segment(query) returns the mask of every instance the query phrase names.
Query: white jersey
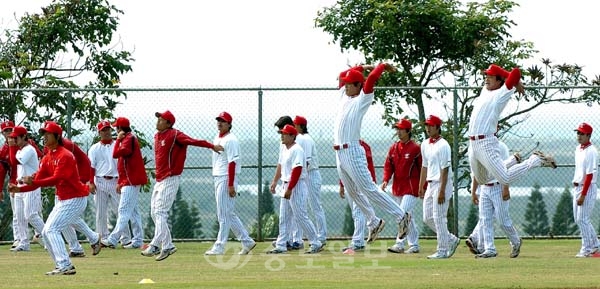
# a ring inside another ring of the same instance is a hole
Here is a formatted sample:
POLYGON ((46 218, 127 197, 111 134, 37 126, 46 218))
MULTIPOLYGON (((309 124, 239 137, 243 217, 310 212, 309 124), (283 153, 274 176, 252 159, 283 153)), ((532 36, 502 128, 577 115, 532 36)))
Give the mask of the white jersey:
POLYGON ((305 167, 306 161, 302 147, 295 142, 289 149, 284 146, 281 154, 280 155, 281 175, 281 180, 284 182, 289 182, 291 177, 291 173, 294 167, 303 167, 300 179, 306 178, 306 171, 305 167))
POLYGON ((374 93, 365 94, 361 88, 361 90, 358 96, 352 98, 346 95, 345 87, 342 87, 339 91, 341 94, 340 99, 339 110, 336 117, 334 125, 334 143, 338 145, 351 143, 352 142, 358 142, 360 139, 360 132, 363 118, 374 99, 374 93))
POLYGON ((230 162, 236 162, 235 174, 239 174, 241 170, 240 153, 239 142, 237 138, 234 134, 230 132, 223 136, 222 137, 216 136, 212 144, 223 146, 224 150, 222 153, 213 152, 212 159, 213 168, 212 172, 213 176, 224 176, 228 175, 228 167, 230 162))
POLYGON ((118 177, 117 164, 117 159, 113 158, 113 153, 116 141, 112 141, 111 144, 104 144, 101 142, 96 143, 91 146, 88 152, 88 158, 90 159, 91 167, 94 168, 96 176, 102 177, 107 176, 118 177))
POLYGON ((451 153, 450 147, 447 141, 441 137, 436 141, 432 142, 430 138, 426 139, 421 145, 422 163, 422 167, 427 168, 427 172, 426 181, 440 181, 441 176, 441 172, 444 168, 448 168, 448 180, 452 180, 451 153))
POLYGON ((32 146, 28 144, 23 147, 16 152, 16 159, 18 160, 17 171, 17 178, 21 178, 25 176, 30 176, 36 172, 39 167, 39 163, 38 156, 36 151, 32 146))
POLYGON ((319 168, 319 164, 315 142, 309 134, 298 134, 296 138, 296 142, 303 148, 307 162, 307 171, 311 171, 319 168))
POLYGON ((473 101, 473 109, 470 120, 468 132, 469 136, 486 135, 493 135, 497 130, 498 121, 500 114, 506 106, 515 90, 514 86, 510 91, 506 86, 502 84, 501 88, 491 91, 487 90, 485 87, 481 90, 481 94, 473 101))
POLYGON ((575 150, 575 168, 573 180, 573 183, 583 184, 586 174, 593 174, 592 184, 596 184, 597 174, 597 169, 598 165, 597 161, 598 157, 598 153, 596 147, 591 144, 587 146, 578 145, 575 150))

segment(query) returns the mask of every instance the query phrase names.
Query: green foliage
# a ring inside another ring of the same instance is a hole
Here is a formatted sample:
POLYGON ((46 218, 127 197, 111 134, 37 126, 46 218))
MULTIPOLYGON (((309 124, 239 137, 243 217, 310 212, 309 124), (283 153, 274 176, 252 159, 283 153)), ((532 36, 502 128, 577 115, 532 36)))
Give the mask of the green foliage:
POLYGON ((270 215, 275 213, 272 193, 270 191, 270 186, 268 182, 265 182, 263 186, 263 190, 259 193, 259 205, 258 214, 260 220, 265 215, 270 215))
MULTIPOLYGON (((277 214, 272 213, 272 214, 264 214, 260 220, 261 224, 261 235, 264 239, 269 238, 276 238, 279 233, 279 218, 277 214)), ((250 229, 250 236, 256 240, 258 239, 258 224, 254 223, 250 229)))
POLYGON ((571 189, 571 185, 567 185, 564 190, 556 207, 556 210, 553 217, 552 222, 551 234, 557 236, 563 236, 574 235, 578 230, 577 224, 575 222, 573 216, 573 201, 570 189, 571 189))
POLYGON ((142 223, 145 224, 144 231, 144 238, 147 239, 153 239, 155 232, 155 225, 153 220, 151 214, 148 214, 147 221, 142 223))
POLYGON ((353 236, 354 232, 354 220, 352 216, 352 211, 351 206, 347 205, 345 210, 343 227, 342 232, 343 236, 353 236))
POLYGON ((472 204, 469 207, 468 217, 467 218, 465 230, 463 234, 467 236, 471 234, 473 230, 476 226, 479 220, 479 216, 478 207, 472 204))
POLYGON ((177 239, 186 239, 199 238, 203 237, 202 226, 200 219, 198 207, 194 205, 190 205, 187 201, 182 198, 182 193, 181 188, 178 188, 177 194, 171 210, 169 214, 169 222, 171 226, 171 230, 172 238, 177 239))
POLYGON ((525 214, 526 223, 523 225, 525 233, 531 236, 546 236, 549 234, 550 230, 549 222, 547 214, 546 206, 544 202, 543 197, 540 190, 540 185, 536 183, 533 187, 529 200, 525 214))

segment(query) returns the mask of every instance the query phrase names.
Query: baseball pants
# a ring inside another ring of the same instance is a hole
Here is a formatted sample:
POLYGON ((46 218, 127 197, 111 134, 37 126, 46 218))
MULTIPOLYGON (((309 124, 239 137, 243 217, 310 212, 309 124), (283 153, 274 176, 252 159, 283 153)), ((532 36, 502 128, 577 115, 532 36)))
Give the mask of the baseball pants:
MULTIPOLYGON (((94 200, 96 207, 96 231, 101 234, 101 238, 108 238, 110 233, 108 225, 109 215, 109 211, 114 211, 114 215, 118 217, 118 208, 120 201, 120 194, 116 193, 117 182, 116 178, 111 180, 100 177, 95 177, 96 191, 94 196, 94 200)), ((125 245, 131 241, 131 231, 128 229, 123 232, 120 242, 125 245)))
MULTIPOLYGON (((290 199, 281 198, 280 205, 279 235, 276 244, 276 248, 283 251, 288 250, 286 245, 288 236, 289 224, 286 224, 286 220, 282 220, 284 217, 288 219, 293 217, 306 234, 308 240, 311 245, 320 247, 322 243, 318 240, 316 230, 314 225, 308 216, 306 200, 308 195, 306 183, 304 179, 300 179, 292 192, 290 199)), ((284 183, 283 190, 287 191, 287 183, 284 183)))
POLYGON ((445 194, 445 202, 442 204, 438 204, 438 197, 440 182, 438 181, 431 181, 428 185, 423 201, 423 222, 436 232, 437 238, 437 252, 443 254, 447 254, 450 246, 451 242, 455 241, 457 237, 450 233, 447 226, 447 213, 449 205, 449 201, 452 196, 452 182, 447 182, 445 194))
POLYGON ((366 226, 366 221, 364 215, 360 209, 353 200, 349 194, 346 194, 345 196, 351 209, 353 221, 354 221, 354 230, 350 246, 360 247, 365 245, 364 241, 365 239, 364 234, 364 230, 366 226))
POLYGON ((155 224, 155 232, 154 237, 150 244, 151 245, 164 249, 169 249, 174 247, 172 240, 171 233, 168 224, 168 218, 169 212, 175 199, 180 182, 180 175, 176 176, 171 176, 157 183, 156 181, 151 199, 151 216, 155 224))
POLYGON ((364 148, 357 141, 349 144, 347 149, 336 150, 336 158, 337 168, 339 176, 346 190, 359 207, 367 219, 367 225, 370 229, 374 229, 379 223, 380 219, 375 214, 372 204, 378 207, 384 211, 396 217, 396 222, 399 223, 405 216, 405 212, 389 195, 384 192, 373 182, 372 177, 368 169, 364 148))
POLYGON ((574 190, 573 205, 573 209, 574 219, 580 230, 582 241, 582 246, 580 250, 581 253, 589 253, 600 245, 596 232, 591 222, 591 215, 596 202, 597 190, 596 184, 592 184, 589 188, 586 196, 582 205, 580 206, 577 205, 577 200, 580 196, 583 188, 583 184, 579 184, 574 190))
MULTIPOLYGON (((406 237, 402 239, 396 237, 396 245, 400 248, 404 248, 408 240, 408 247, 414 247, 419 248, 418 237, 419 239, 419 232, 415 221, 412 217, 409 224, 408 231, 406 237)), ((402 196, 393 196, 393 198, 400 206, 403 210, 411 215, 416 204, 419 198, 415 196, 411 195, 406 195, 402 196)))
POLYGON ((44 226, 44 222, 40 214, 42 206, 41 191, 39 188, 31 192, 19 193, 15 195, 15 209, 14 213, 17 217, 17 223, 19 227, 18 232, 18 238, 20 241, 20 245, 25 248, 29 248, 30 242, 28 235, 28 224, 31 224, 35 231, 41 232, 44 226))
MULTIPOLYGON (((308 203, 314 217, 318 238, 322 243, 326 241, 327 237, 327 227, 325 214, 321 200, 321 189, 322 179, 319 169, 309 170, 308 173, 307 183, 308 189, 308 203)), ((303 232, 300 226, 299 227, 294 218, 291 221, 292 242, 303 243, 303 232)))
MULTIPOLYGON (((231 229, 237 238, 242 244, 243 246, 248 247, 254 242, 250 237, 245 227, 235 212, 235 197, 230 197, 228 190, 228 181, 229 177, 226 175, 224 176, 215 176, 214 181, 215 195, 218 221, 219 223, 219 229, 216 242, 212 248, 222 252, 224 252, 229 234, 229 230, 231 229)), ((234 185, 237 190, 237 181, 234 185)))
POLYGON ((115 227, 107 239, 110 244, 116 245, 118 239, 129 231, 129 223, 131 220, 132 239, 132 243, 137 246, 137 245, 141 246, 143 242, 143 238, 142 219, 138 207, 139 192, 141 188, 141 185, 133 186, 123 186, 121 189, 121 195, 119 204, 117 220, 115 226, 115 227))
POLYGON ((479 205, 480 219, 480 224, 482 229, 484 246, 484 251, 497 253, 494 243, 494 216, 498 219, 500 226, 507 236, 511 244, 518 244, 520 241, 517 231, 513 224, 509 214, 509 201, 502 201, 502 185, 494 183, 494 185, 482 185, 479 187, 480 193, 479 205))
POLYGON ((500 149, 498 139, 492 135, 483 139, 470 141, 471 148, 468 153, 471 171, 479 184, 490 183, 494 178, 503 184, 508 184, 512 183, 533 168, 541 165, 541 160, 537 159, 528 159, 519 164, 515 164, 516 160, 513 156, 507 160, 503 160, 500 155, 500 149))
POLYGON ((11 208, 11 209, 13 213, 11 225, 13 230, 13 237, 14 241, 21 241, 17 238, 22 234, 19 231, 18 221, 17 219, 17 215, 15 212, 15 195, 17 194, 9 193, 11 208))

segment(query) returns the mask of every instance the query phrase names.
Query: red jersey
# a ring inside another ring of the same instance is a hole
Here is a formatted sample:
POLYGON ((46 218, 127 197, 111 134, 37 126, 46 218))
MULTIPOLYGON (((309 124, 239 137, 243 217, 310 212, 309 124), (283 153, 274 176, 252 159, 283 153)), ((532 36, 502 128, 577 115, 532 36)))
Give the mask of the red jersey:
POLYGON ((212 149, 214 145, 208 141, 195 139, 176 129, 170 128, 160 132, 155 133, 154 141, 156 173, 156 180, 161 181, 170 176, 176 176, 181 174, 183 170, 186 157, 187 146, 189 145, 203 147, 212 149))
POLYGON ((46 149, 47 153, 43 157, 40 162, 40 167, 33 177, 33 181, 32 185, 27 185, 20 188, 21 191, 31 191, 37 188, 55 186, 56 188, 56 194, 59 200, 65 200, 80 197, 86 197, 89 193, 87 185, 81 182, 78 173, 76 161, 74 155, 68 150, 62 146, 57 146, 56 149, 50 150, 46 149))
MULTIPOLYGON (((71 152, 75 157, 80 181, 86 183, 90 180, 90 176, 91 164, 89 159, 86 153, 81 150, 81 148, 72 141, 68 139, 63 137, 62 139, 63 147, 71 152)), ((48 154, 48 148, 44 146, 44 154, 48 154)))
POLYGON ((118 158, 117 164, 118 178, 118 185, 123 186, 132 186, 143 185, 147 183, 148 179, 146 174, 144 161, 141 152, 139 143, 136 137, 130 132, 128 132, 123 139, 117 139, 115 145, 113 153, 113 158, 118 158))
POLYGON ((405 144, 400 141, 396 142, 390 147, 384 166, 383 182, 389 182, 393 174, 393 181, 392 192, 394 196, 400 196, 409 195, 418 196, 419 180, 422 161, 420 146, 412 140, 408 140, 405 144))

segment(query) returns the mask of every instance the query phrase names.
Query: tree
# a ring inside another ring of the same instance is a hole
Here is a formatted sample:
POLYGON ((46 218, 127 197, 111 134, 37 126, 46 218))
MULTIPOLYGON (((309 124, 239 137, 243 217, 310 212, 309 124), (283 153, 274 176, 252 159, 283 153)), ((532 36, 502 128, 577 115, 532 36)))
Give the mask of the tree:
POLYGON ((173 238, 186 239, 191 239, 203 237, 202 226, 199 215, 199 209, 194 204, 190 205, 187 201, 183 199, 181 188, 178 188, 177 194, 171 211, 169 213, 169 221, 173 238))
POLYGON ((273 196, 271 192, 270 191, 270 186, 268 182, 265 182, 263 186, 263 190, 260 192, 258 197, 259 199, 259 203, 258 216, 260 220, 264 215, 269 214, 273 214, 275 213, 273 201, 273 196))
POLYGON ((471 204, 469 207, 469 211, 466 223, 464 235, 469 236, 472 232, 473 230, 476 226, 479 220, 479 215, 478 206, 471 204))
MULTIPOLYGON (((258 215, 258 220, 261 225, 261 238, 274 238, 278 236, 279 229, 278 222, 278 217, 275 212, 273 198, 273 196, 269 189, 270 187, 269 182, 265 182, 263 185, 263 190, 259 192, 258 199, 259 204, 258 215)), ((256 223, 251 226, 249 235, 253 238, 258 240, 258 224, 256 223)))
POLYGON ((352 211, 351 207, 347 204, 344 216, 344 222, 342 231, 344 236, 353 236, 354 234, 354 220, 352 216, 352 211))
POLYGON ((525 218, 526 222, 523 226, 526 233, 532 236, 546 236, 549 234, 550 230, 549 222, 547 214, 546 206, 541 193, 540 189, 540 185, 536 183, 533 187, 527 206, 525 214, 525 218))
POLYGON ((564 190, 557 205, 552 221, 552 225, 551 234, 554 236, 571 236, 575 234, 578 230, 577 224, 575 222, 573 216, 573 201, 570 189, 570 185, 567 185, 564 190))

